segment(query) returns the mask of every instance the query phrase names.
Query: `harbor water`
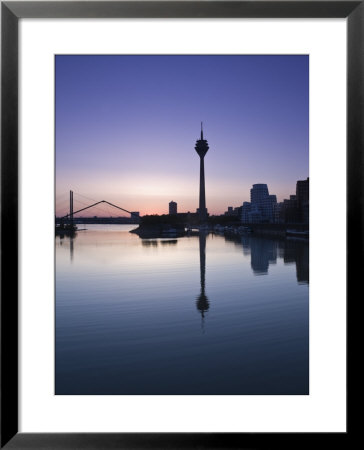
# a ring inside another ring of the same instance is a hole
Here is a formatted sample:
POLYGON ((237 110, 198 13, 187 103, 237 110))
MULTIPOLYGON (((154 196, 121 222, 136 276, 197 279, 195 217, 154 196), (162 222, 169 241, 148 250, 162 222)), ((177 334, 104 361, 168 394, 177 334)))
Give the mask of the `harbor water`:
POLYGON ((56 236, 56 365, 55 394, 124 395, 180 395, 184 394, 203 395, 308 395, 309 389, 309 240, 297 238, 275 238, 250 234, 231 237, 211 233, 172 238, 143 239, 129 232, 134 225, 86 225, 87 230, 78 232, 75 236, 56 236))

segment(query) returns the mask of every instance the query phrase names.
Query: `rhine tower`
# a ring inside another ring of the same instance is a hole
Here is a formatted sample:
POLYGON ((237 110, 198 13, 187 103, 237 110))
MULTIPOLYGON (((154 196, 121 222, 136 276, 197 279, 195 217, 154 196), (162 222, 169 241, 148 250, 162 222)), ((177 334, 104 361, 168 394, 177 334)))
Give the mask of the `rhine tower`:
POLYGON ((204 162, 204 158, 209 148, 208 143, 203 137, 203 127, 201 121, 201 135, 200 139, 196 141, 195 149, 197 153, 200 157, 200 183, 199 202, 199 206, 198 211, 200 223, 206 222, 207 218, 207 213, 205 193, 205 183, 204 162))

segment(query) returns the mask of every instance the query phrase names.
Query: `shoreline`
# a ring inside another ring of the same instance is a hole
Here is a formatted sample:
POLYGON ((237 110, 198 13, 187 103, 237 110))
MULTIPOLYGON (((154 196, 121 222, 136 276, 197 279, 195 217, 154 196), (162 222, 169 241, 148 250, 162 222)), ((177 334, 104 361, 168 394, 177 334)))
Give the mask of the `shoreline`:
MULTIPOLYGON (((298 237, 304 239, 309 239, 309 229, 308 224, 237 224, 228 226, 214 225, 209 226, 202 230, 197 230, 191 232, 195 234, 201 231, 208 233, 215 233, 223 235, 238 236, 247 234, 260 236, 258 235, 277 237, 298 237)), ((128 232, 137 234, 141 239, 171 237, 181 237, 189 234, 184 225, 175 225, 167 223, 161 224, 141 224, 136 228, 128 232)))

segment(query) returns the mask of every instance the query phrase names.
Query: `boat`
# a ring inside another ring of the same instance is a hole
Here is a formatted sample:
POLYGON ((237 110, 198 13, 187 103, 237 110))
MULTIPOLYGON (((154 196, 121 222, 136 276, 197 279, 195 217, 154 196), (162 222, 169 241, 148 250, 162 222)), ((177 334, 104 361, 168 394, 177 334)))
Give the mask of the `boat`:
POLYGON ((162 229, 162 230, 161 234, 163 238, 165 236, 168 237, 176 237, 178 234, 178 232, 176 228, 170 227, 168 228, 162 229))

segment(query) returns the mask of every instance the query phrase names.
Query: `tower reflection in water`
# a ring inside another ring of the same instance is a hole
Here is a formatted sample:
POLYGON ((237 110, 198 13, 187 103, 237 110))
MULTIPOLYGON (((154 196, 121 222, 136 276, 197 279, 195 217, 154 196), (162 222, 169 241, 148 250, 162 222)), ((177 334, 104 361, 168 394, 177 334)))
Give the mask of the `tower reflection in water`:
POLYGON ((73 262, 74 254, 74 238, 72 235, 70 238, 70 258, 71 262, 73 262))
POLYGON ((201 315, 201 326, 204 332, 204 322, 205 314, 209 308, 209 302, 207 297, 205 293, 205 284, 206 262, 206 233, 200 230, 199 235, 199 241, 200 263, 200 294, 197 298, 196 302, 196 306, 201 315))

